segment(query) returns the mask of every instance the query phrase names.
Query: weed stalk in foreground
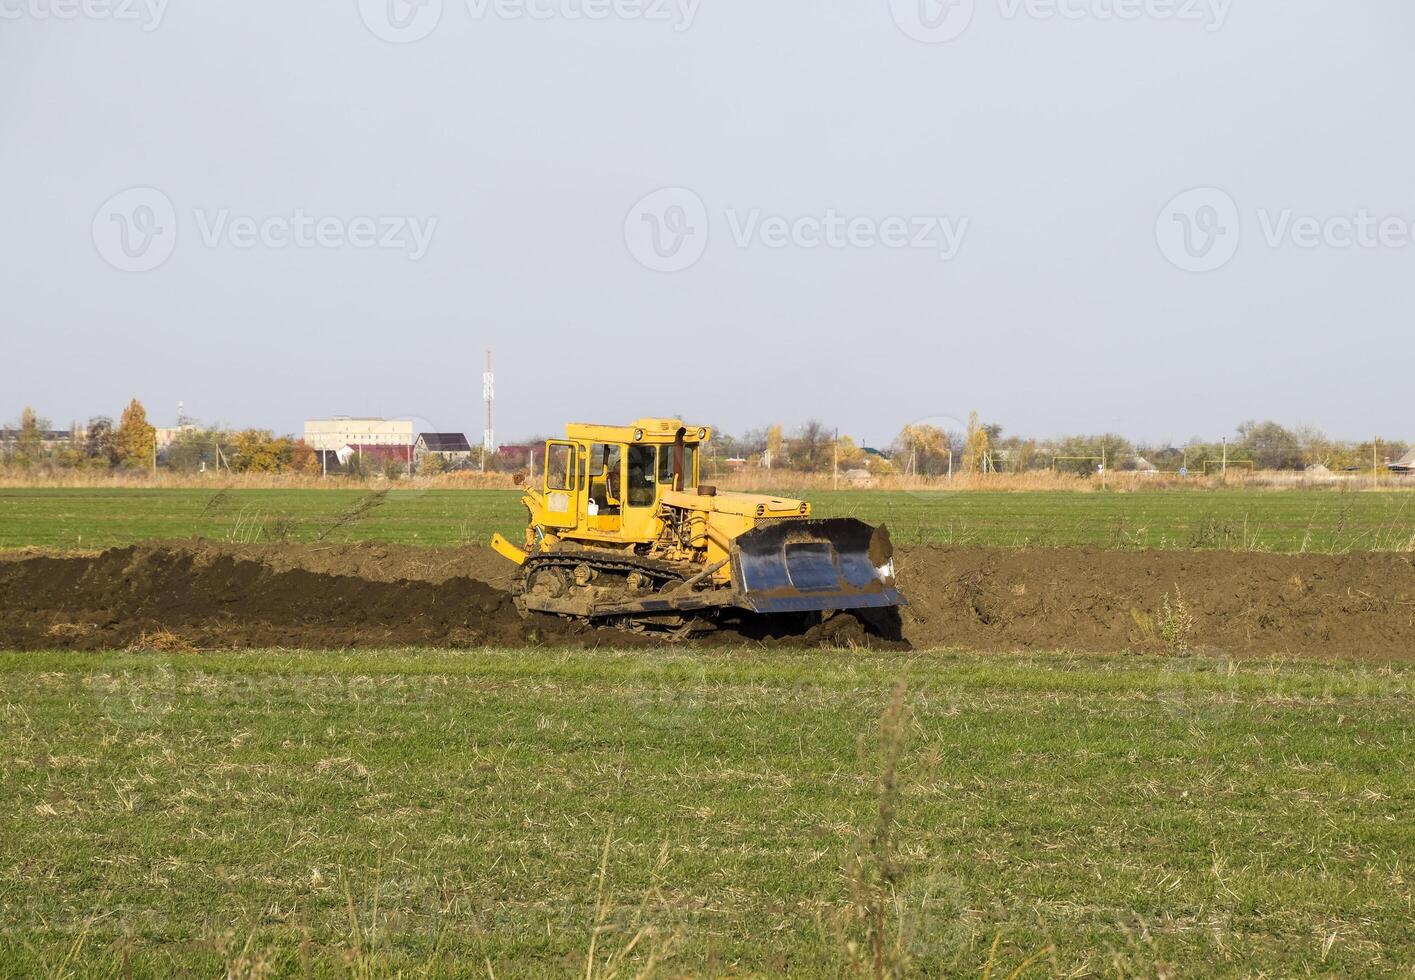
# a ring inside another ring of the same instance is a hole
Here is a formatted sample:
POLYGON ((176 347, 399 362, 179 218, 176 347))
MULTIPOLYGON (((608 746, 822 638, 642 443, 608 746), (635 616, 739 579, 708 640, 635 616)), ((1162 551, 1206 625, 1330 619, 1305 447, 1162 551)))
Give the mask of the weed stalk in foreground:
POLYGON ((335 518, 317 537, 316 541, 323 541, 336 531, 360 522, 370 513, 385 502, 389 489, 386 488, 366 494, 350 507, 335 518))
POLYGON ((896 890, 903 873, 895 852, 894 837, 898 798, 898 766, 907 738, 908 716, 905 683, 895 685, 888 705, 881 719, 880 736, 881 765, 878 806, 873 826, 861 834, 846 856, 845 870, 851 897, 848 926, 864 927, 863 943, 848 939, 843 942, 845 956, 854 973, 879 978, 902 976, 907 964, 902 938, 890 913, 896 905, 896 890))

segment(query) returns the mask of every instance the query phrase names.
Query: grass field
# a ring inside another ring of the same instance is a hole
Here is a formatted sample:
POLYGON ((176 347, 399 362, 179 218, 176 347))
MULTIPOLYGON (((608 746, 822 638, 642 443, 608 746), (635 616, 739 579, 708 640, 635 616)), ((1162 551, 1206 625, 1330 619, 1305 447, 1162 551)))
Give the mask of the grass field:
MULTIPOLYGON (((872 523, 887 522, 898 544, 943 543, 1015 546, 1098 545, 1109 547, 1254 549, 1278 551, 1415 550, 1415 494, 1404 492, 1353 492, 1223 490, 1131 493, 1036 493, 849 491, 812 493, 817 516, 856 516, 872 523)), ((312 540, 323 535, 332 541, 369 540, 435 546, 484 543, 496 530, 518 538, 525 525, 518 492, 497 490, 393 490, 362 518, 335 525, 370 495, 358 490, 260 490, 0 489, 0 547, 93 548, 127 544, 145 539, 202 536, 234 541, 312 540)))
POLYGON ((10 975, 291 974, 634 975, 657 960, 667 975, 871 974, 874 952, 913 975, 1006 976, 1035 956, 1025 975, 1187 976, 1408 975, 1415 969, 1415 926, 1410 859, 1415 850, 1415 672, 1398 666, 1148 659, 743 651, 559 653, 491 650, 470 653, 114 655, 0 654, 0 972, 10 975), (900 722, 881 727, 896 682, 905 684, 900 722))
MULTIPOLYGON (((1222 659, 740 648, 561 651, 526 649, 0 655, 0 975, 479 976, 795 975, 1128 976, 1411 975, 1415 970, 1415 824, 1415 666, 1222 659)), ((888 522, 900 542, 1314 551, 1413 550, 1415 523, 1411 494, 1233 491, 1169 493, 813 493, 817 513, 888 522)), ((426 546, 483 543, 493 531, 519 533, 523 514, 514 491, 230 490, 0 490, 0 547, 90 548, 196 535, 237 542, 382 540, 426 546)))

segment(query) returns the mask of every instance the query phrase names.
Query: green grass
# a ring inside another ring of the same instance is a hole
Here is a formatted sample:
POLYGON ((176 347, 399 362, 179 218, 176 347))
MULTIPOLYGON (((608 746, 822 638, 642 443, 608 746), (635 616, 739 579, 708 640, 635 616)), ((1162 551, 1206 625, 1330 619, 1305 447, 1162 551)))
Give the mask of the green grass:
MULTIPOLYGON (((899 544, 944 543, 1015 546, 1086 545, 1131 548, 1218 548, 1284 551, 1415 550, 1415 495, 1402 492, 1342 492, 1222 490, 1127 493, 1031 492, 1027 493, 842 491, 811 494, 817 516, 856 516, 873 523, 887 522, 899 544)), ((105 547, 154 538, 201 536, 242 541, 311 540, 325 533, 332 541, 379 540, 415 545, 453 546, 485 542, 495 531, 519 538, 525 515, 515 490, 392 490, 382 504, 360 520, 334 530, 330 524, 368 495, 358 490, 260 490, 226 491, 106 489, 0 490, 0 547, 105 547)))
POLYGON ((1399 665, 739 650, 704 652, 389 651, 384 653, 0 654, 0 972, 11 975, 290 974, 584 975, 593 934, 595 976, 639 936, 620 964, 629 976, 659 953, 670 975, 836 975, 847 971, 849 941, 869 956, 868 917, 852 906, 851 853, 864 853, 866 871, 897 867, 880 920, 883 956, 906 961, 910 975, 1006 975, 1039 952, 1029 975, 1185 976, 1408 975, 1415 969, 1415 926, 1410 859, 1415 852, 1415 669, 1399 665), (880 808, 880 718, 898 681, 907 684, 890 854, 870 837, 880 808))

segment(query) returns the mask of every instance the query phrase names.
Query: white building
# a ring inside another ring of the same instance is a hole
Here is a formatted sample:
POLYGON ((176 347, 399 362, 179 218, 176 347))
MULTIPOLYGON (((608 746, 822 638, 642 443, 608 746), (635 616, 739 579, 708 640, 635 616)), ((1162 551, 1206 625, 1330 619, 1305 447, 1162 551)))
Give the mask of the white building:
POLYGON ((366 445, 411 446, 414 441, 413 424, 412 420, 389 420, 378 418, 367 418, 336 416, 327 419, 307 420, 304 424, 304 442, 315 450, 335 451, 351 445, 366 445))
POLYGON ((155 427, 156 448, 160 451, 168 448, 184 434, 195 430, 195 425, 188 423, 172 427, 155 427))

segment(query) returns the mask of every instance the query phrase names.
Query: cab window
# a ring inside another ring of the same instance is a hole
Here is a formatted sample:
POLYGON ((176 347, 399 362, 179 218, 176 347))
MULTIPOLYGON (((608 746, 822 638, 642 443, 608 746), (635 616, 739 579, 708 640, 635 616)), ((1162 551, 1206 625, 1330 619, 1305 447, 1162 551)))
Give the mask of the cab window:
POLYGON ((622 499, 621 472, 621 446, 617 444, 591 444, 589 456, 589 478, 590 498, 596 502, 598 513, 602 515, 618 514, 622 499))
POLYGON ((636 444, 628 448, 627 503, 631 507, 639 507, 650 506, 654 503, 656 491, 655 482, 655 447, 646 445, 636 444))
MULTIPOLYGON (((674 447, 670 445, 664 445, 660 447, 658 483, 671 487, 673 480, 673 467, 674 447)), ((695 459, 697 447, 693 444, 685 444, 683 448, 683 460, 684 472, 683 487, 687 489, 696 485, 695 476, 695 459)))
POLYGON ((545 460, 545 484, 548 489, 559 490, 572 490, 574 477, 572 469, 573 457, 571 445, 563 443, 551 443, 547 448, 545 460))

